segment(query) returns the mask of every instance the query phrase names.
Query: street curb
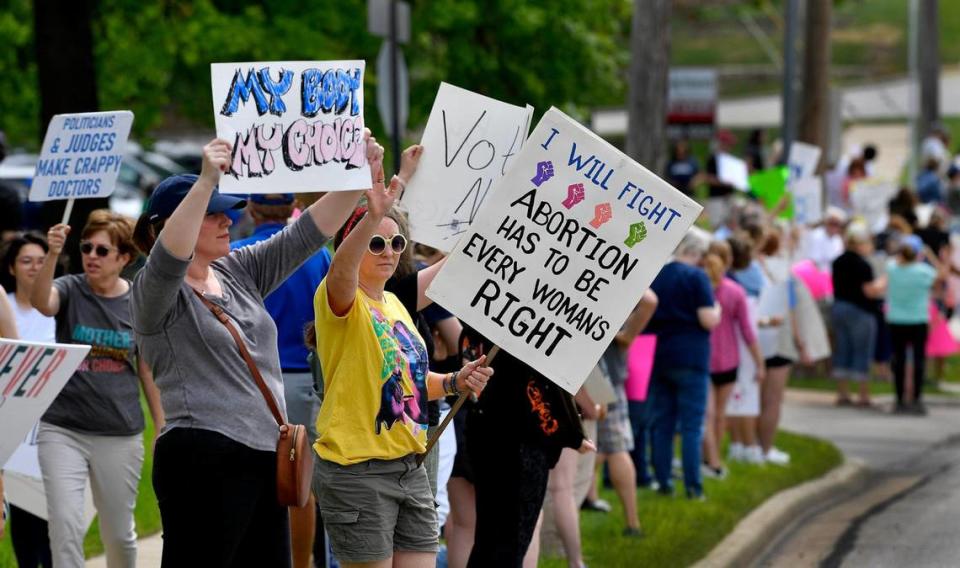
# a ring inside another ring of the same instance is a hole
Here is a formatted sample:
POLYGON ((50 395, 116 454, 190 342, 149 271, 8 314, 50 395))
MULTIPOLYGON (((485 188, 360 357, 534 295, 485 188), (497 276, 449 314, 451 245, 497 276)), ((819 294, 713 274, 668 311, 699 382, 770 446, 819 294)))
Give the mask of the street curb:
POLYGON ((850 494, 862 488, 867 482, 867 469, 863 461, 856 459, 849 459, 822 477, 785 490, 773 495, 741 521, 729 535, 715 547, 705 558, 694 564, 694 568, 708 568, 753 565, 782 533, 786 527, 798 520, 817 506, 840 494, 850 494))

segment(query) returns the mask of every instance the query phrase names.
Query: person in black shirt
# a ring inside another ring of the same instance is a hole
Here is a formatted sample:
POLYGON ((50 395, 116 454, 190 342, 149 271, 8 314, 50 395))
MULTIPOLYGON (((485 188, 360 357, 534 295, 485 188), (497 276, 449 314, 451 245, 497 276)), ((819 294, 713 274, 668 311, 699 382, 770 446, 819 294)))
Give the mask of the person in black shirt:
POLYGON ((863 225, 855 224, 848 229, 846 237, 846 250, 832 263, 832 278, 834 289, 834 302, 831 313, 835 339, 835 347, 833 355, 833 376, 837 380, 838 392, 837 405, 852 405, 849 389, 849 381, 859 382, 859 396, 857 404, 866 407, 871 406, 868 381, 870 365, 876 344, 877 328, 877 315, 880 311, 885 290, 885 280, 875 278, 873 270, 867 259, 872 248, 869 232, 863 225))
POLYGON ((696 158, 690 154, 689 144, 687 140, 682 139, 675 142, 672 149, 670 160, 667 165, 666 172, 667 181, 674 187, 686 195, 692 196, 695 184, 694 181, 700 170, 699 165, 696 158))

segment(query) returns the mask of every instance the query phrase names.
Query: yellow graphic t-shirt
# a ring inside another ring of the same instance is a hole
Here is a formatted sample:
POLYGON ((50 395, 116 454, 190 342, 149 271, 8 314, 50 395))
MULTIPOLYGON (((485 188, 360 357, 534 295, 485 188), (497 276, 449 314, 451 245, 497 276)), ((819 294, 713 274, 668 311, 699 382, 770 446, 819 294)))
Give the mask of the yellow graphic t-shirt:
POLYGON ((337 317, 329 306, 325 278, 317 290, 314 300, 318 354, 324 378, 324 400, 316 422, 318 437, 314 447, 321 458, 344 466, 374 459, 389 460, 424 451, 428 421, 426 380, 428 368, 428 355, 423 341, 405 308, 393 293, 385 292, 383 302, 374 300, 358 289, 355 301, 347 314, 337 317))

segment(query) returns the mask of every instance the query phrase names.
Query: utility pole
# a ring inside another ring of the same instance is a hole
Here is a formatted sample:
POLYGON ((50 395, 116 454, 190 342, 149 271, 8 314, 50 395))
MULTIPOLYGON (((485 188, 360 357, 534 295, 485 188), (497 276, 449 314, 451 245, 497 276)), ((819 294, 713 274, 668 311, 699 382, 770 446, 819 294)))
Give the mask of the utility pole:
POLYGON ((917 55, 917 63, 920 87, 919 106, 919 136, 926 136, 940 119, 939 90, 939 78, 941 61, 939 47, 938 0, 924 0, 920 3, 918 17, 917 55))
POLYGON ((789 155, 790 146, 796 137, 797 127, 796 72, 796 41, 799 16, 798 0, 787 0, 785 10, 784 65, 783 93, 782 98, 782 136, 783 148, 780 163, 785 163, 789 155))
MULTIPOLYGON (((831 53, 830 34, 832 10, 832 0, 810 0, 807 6, 805 26, 803 90, 800 106, 799 140, 826 149, 828 145, 828 127, 827 122, 830 106, 829 88, 831 53)), ((821 160, 818 170, 822 171, 825 160, 821 160)))
POLYGON ((671 0, 634 0, 631 34, 631 58, 628 87, 628 129, 626 141, 626 151, 629 156, 655 173, 661 173, 665 165, 666 123, 668 78, 670 51, 670 22, 671 0))

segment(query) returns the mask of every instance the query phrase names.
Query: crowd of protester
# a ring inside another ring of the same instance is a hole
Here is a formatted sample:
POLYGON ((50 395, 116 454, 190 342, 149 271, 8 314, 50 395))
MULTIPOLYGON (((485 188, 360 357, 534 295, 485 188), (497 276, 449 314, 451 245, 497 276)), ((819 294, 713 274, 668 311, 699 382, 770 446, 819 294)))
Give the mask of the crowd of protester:
MULTIPOLYGON (((254 565, 535 566, 545 523, 553 524, 570 567, 584 566, 579 515, 611 512, 596 488, 607 483, 623 505, 622 535, 642 539, 644 499, 673 497, 680 481, 687 500, 708 500, 703 477, 725 480, 729 462, 790 468, 791 456, 774 445, 786 388, 794 368, 821 364, 837 382, 837 405, 876 410, 869 382, 892 379, 895 385, 894 414, 926 414, 922 394, 929 375, 942 378, 944 358, 959 350, 948 326, 956 301, 951 227, 960 227, 960 171, 950 161, 948 136, 939 128, 924 144, 924 168, 913 184, 894 195, 880 230, 859 216, 850 199, 858 181, 871 177, 878 150, 869 146, 832 170, 831 205, 816 225, 797 225, 720 178, 717 155, 736 151, 736 137, 720 130, 702 171, 686 140, 676 143, 664 176, 682 192, 705 199, 705 216, 683 239, 599 361, 595 372, 613 391, 613 400, 600 405, 586 386, 573 397, 507 351, 492 357, 493 343, 430 300, 424 292, 445 261, 442 253, 410 242, 405 215, 396 201, 428 149, 416 144, 403 153, 398 175, 385 179, 382 147, 367 137, 372 189, 306 197, 281 193, 240 198, 216 191, 232 149, 221 139, 205 145, 200 175, 176 175, 160 183, 137 221, 100 209, 81 222, 81 266, 64 275, 61 258, 71 225, 56 224, 44 236, 5 230, 0 318, 1 336, 46 342, 91 343, 95 346, 34 430, 48 506, 47 521, 11 506, 11 534, 19 566, 83 566, 84 487, 91 486, 109 566, 134 566, 136 554, 134 511, 144 449, 141 389, 157 431, 152 478, 163 522, 163 565, 254 565), (263 396, 279 402, 289 423, 306 425, 316 456, 312 495, 304 507, 283 507, 275 498, 277 426, 263 396), (473 395, 421 464, 427 441, 461 394, 473 395), (261 393, 234 341, 244 341, 267 386, 261 393), (638 342, 648 342, 646 374, 633 366, 638 342), (218 313, 240 328, 235 339, 218 313)), ((779 159, 758 130, 742 149, 750 170, 763 170, 779 159)))

